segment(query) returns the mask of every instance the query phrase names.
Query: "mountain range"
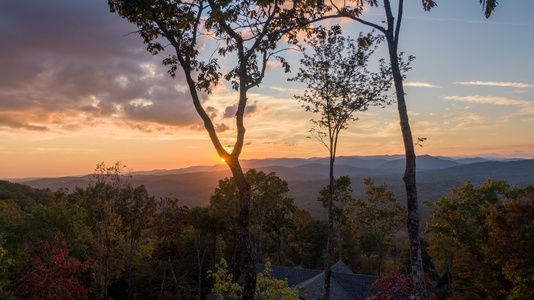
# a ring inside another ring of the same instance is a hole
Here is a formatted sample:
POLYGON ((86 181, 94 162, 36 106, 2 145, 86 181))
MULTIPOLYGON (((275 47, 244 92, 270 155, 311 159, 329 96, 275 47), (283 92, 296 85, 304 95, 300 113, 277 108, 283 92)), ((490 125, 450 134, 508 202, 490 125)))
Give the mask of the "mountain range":
MULTIPOLYGON (((476 157, 470 158, 457 158, 422 155, 417 157, 417 175, 419 201, 433 202, 448 194, 451 188, 460 186, 469 180, 477 186, 489 179, 505 179, 510 185, 525 186, 534 184, 534 159, 496 159, 476 157)), ((145 185, 150 193, 156 197, 166 197, 179 198, 181 204, 189 207, 209 204, 209 199, 220 180, 232 175, 224 163, 211 166, 199 166, 170 170, 159 170, 132 172, 132 185, 145 185)), ((324 218, 324 210, 316 200, 318 192, 328 183, 328 158, 274 158, 270 159, 260 159, 242 160, 242 168, 247 169, 254 168, 268 173, 274 172, 289 184, 289 196, 293 198, 298 206, 309 210, 317 217, 324 218)), ((365 192, 363 188, 363 179, 369 177, 377 184, 387 183, 390 190, 395 193, 401 204, 405 202, 404 184, 402 178, 405 162, 403 155, 382 156, 341 156, 336 159, 335 176, 348 175, 351 179, 355 197, 363 197, 365 192)), ((62 188, 72 190, 77 187, 86 187, 90 182, 91 175, 74 177, 44 178, 16 181, 37 188, 47 188, 54 190, 62 188)))

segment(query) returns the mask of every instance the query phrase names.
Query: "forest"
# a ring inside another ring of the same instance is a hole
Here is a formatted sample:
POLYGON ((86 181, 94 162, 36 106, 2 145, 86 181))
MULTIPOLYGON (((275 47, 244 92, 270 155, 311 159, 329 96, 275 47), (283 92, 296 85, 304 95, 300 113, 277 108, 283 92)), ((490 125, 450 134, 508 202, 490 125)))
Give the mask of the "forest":
MULTIPOLYGON (((233 178, 221 179, 207 206, 183 207, 177 198, 153 198, 143 185, 133 186, 127 169, 119 163, 108 166, 102 163, 97 165, 89 187, 54 191, 4 181, 0 182, 0 284, 2 288, 1 299, 203 299, 212 291, 221 273, 238 276, 236 222, 237 188, 233 178)), ((489 180, 477 187, 469 182, 450 191, 449 195, 427 205, 433 209, 433 213, 421 233, 425 271, 432 284, 431 296, 441 299, 529 299, 533 296, 532 281, 534 253, 534 186, 512 187, 502 180, 489 180)), ((365 179, 365 199, 353 198, 350 177, 343 176, 336 179, 334 260, 341 260, 355 273, 397 278, 410 273, 410 267, 405 219, 406 210, 389 190, 387 184, 365 179)), ((327 221, 316 219, 307 211, 296 206, 288 195, 288 185, 275 174, 249 169, 246 176, 251 185, 251 237, 260 263, 291 267, 298 266, 310 269, 322 269, 328 229, 327 221)), ((324 204, 328 191, 325 187, 314 200, 324 204)), ((381 292, 388 292, 390 287, 382 281, 381 292)), ((371 299, 383 299, 379 293, 371 299)))

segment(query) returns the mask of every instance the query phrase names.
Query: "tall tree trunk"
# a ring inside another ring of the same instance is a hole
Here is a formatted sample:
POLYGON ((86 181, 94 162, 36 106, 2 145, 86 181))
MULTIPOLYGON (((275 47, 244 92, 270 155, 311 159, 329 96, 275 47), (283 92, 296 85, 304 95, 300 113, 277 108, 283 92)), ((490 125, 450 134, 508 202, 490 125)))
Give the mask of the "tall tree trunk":
POLYGON ((180 288, 174 270, 172 263, 172 262, 169 257, 168 260, 168 261, 171 271, 171 272, 176 289, 176 299, 179 300, 181 299, 180 294, 180 288))
POLYGON ((133 261, 135 254, 135 242, 133 236, 133 232, 130 240, 130 244, 129 251, 127 259, 127 268, 126 266, 128 279, 127 280, 127 286, 128 300, 134 299, 133 294, 133 261))
POLYGON ((247 60, 243 57, 244 48, 241 43, 238 48, 241 61, 239 65, 239 95, 238 108, 236 114, 237 135, 233 150, 229 153, 225 150, 217 135, 215 127, 208 114, 203 108, 196 88, 196 84, 192 77, 192 69, 188 66, 187 62, 181 54, 177 51, 177 56, 183 68, 196 111, 204 122, 204 126, 208 133, 211 141, 220 157, 224 158, 231 171, 239 192, 240 199, 239 204, 237 220, 237 239, 238 237, 237 253, 239 262, 239 271, 244 277, 244 283, 243 300, 254 299, 256 284, 256 274, 255 265, 257 261, 257 255, 252 242, 250 234, 249 225, 250 216, 249 215, 251 196, 250 186, 247 181, 239 162, 239 156, 242 150, 244 143, 245 130, 244 123, 244 116, 247 99, 247 92, 248 88, 245 83, 245 78, 247 78, 247 60))
POLYGON ((418 202, 416 182, 416 158, 414 146, 407 110, 403 85, 403 79, 398 60, 397 44, 392 31, 388 31, 386 35, 395 87, 401 130, 404 144, 406 159, 406 165, 403 180, 405 185, 407 200, 407 208, 408 212, 407 225, 409 235, 410 249, 410 255, 412 270, 412 276, 415 283, 416 300, 428 299, 425 282, 419 235, 419 225, 418 202))
POLYGON ((202 299, 202 274, 203 264, 206 253, 208 251, 208 247, 207 244, 205 248, 202 252, 201 256, 200 241, 198 245, 197 243, 197 255, 198 271, 197 275, 198 299, 202 299))
POLYGON ((330 300, 330 287, 331 275, 330 260, 333 248, 334 238, 335 233, 334 228, 334 214, 333 209, 334 187, 334 169, 335 155, 331 149, 330 154, 329 174, 328 199, 328 230, 327 243, 324 256, 324 268, 325 272, 324 279, 324 283, 322 300, 330 300))
POLYGON ((256 255, 250 234, 249 227, 250 214, 249 216, 251 192, 250 187, 247 181, 238 160, 236 159, 232 159, 228 162, 239 192, 240 199, 237 220, 237 229, 238 243, 237 252, 239 255, 239 268, 240 272, 244 277, 244 284, 243 299, 254 299, 256 284, 256 255))

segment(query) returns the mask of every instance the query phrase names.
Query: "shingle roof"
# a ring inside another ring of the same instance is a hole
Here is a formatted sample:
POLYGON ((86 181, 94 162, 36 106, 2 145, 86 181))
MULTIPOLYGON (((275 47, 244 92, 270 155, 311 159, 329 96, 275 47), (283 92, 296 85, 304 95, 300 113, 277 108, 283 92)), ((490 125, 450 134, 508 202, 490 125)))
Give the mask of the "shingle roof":
MULTIPOLYGON (((270 274, 275 278, 285 280, 287 279, 288 285, 291 287, 295 286, 300 283, 318 275, 322 273, 322 270, 307 269, 300 267, 271 266, 272 270, 270 274)), ((256 267, 257 273, 263 272, 266 266, 262 264, 258 264, 256 267)))
MULTIPOLYGON (((332 273, 330 294, 332 299, 362 300, 371 295, 372 291, 372 283, 380 277, 375 276, 355 274, 341 261, 339 261, 331 267, 332 273)), ((301 299, 310 300, 321 299, 324 282, 324 270, 319 270, 305 269, 301 267, 292 268, 288 267, 272 266, 272 270, 271 275, 276 278, 281 279, 287 279, 290 287, 298 290, 301 299)), ((258 265, 257 269, 259 273, 264 270, 264 265, 258 265)))

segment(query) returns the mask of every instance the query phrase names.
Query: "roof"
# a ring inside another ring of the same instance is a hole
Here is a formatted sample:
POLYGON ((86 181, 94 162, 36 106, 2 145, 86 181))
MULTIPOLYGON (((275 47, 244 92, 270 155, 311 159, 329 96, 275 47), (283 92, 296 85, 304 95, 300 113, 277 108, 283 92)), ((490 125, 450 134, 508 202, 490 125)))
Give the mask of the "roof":
MULTIPOLYGON (((332 274, 331 279, 331 288, 330 293, 331 299, 350 300, 363 300, 371 295, 373 291, 372 283, 380 277, 370 275, 354 274, 347 265, 339 261, 331 267, 332 274)), ((301 266, 294 267, 276 266, 271 266, 272 271, 270 275, 275 278, 287 281, 290 287, 297 290, 301 299, 306 300, 314 300, 321 299, 323 290, 324 280, 324 270, 310 269, 306 269, 301 266)), ((262 264, 257 264, 256 269, 258 273, 263 272, 266 266, 262 264)))
MULTIPOLYGON (((331 287, 330 294, 332 299, 362 300, 371 295, 373 291, 372 285, 379 277, 375 276, 356 274, 353 273, 348 266, 341 261, 339 261, 331 267, 332 272, 331 281, 331 287)), ((276 266, 271 266, 272 270, 271 274, 274 278, 287 280, 290 287, 298 290, 300 298, 306 300, 310 300, 321 299, 324 282, 324 270, 305 269, 300 266, 296 268, 276 266)), ((266 266, 258 264, 257 267, 257 272, 262 272, 266 266)))

